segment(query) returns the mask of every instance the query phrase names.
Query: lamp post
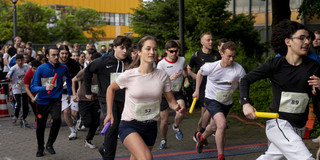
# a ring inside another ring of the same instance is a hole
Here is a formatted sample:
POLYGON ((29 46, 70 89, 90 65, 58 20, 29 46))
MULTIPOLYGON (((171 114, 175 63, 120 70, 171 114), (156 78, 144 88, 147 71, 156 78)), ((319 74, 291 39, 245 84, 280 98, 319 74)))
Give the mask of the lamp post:
POLYGON ((16 9, 16 4, 18 0, 11 0, 13 4, 13 40, 17 35, 17 24, 16 9))

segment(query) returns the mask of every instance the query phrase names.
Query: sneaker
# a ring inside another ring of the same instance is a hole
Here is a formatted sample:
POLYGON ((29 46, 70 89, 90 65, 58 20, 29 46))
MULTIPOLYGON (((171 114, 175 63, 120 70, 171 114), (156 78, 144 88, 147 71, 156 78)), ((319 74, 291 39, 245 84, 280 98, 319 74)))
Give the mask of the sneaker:
POLYGON ((36 152, 36 157, 40 157, 44 156, 43 152, 45 151, 42 149, 38 149, 37 154, 36 152))
POLYGON ((77 132, 70 132, 72 133, 68 136, 69 140, 72 140, 77 138, 77 132))
POLYGON ((14 116, 12 119, 12 123, 16 123, 17 121, 17 117, 14 116))
POLYGON ((179 141, 180 140, 183 138, 183 134, 181 130, 177 127, 176 129, 173 123, 172 128, 176 133, 176 137, 179 141))
POLYGON ((104 157, 105 149, 103 144, 102 146, 100 146, 98 150, 101 156, 104 157))
POLYGON ((164 140, 161 140, 159 147, 159 149, 165 149, 166 147, 166 142, 168 141, 164 140))
MULTIPOLYGON (((197 130, 193 136, 193 140, 196 144, 197 143, 197 139, 196 136, 198 132, 197 130)), ((203 144, 204 146, 208 146, 209 144, 206 138, 203 144)))
POLYGON ((85 147, 87 147, 91 149, 93 149, 97 147, 95 145, 90 142, 92 141, 85 140, 85 147))
POLYGON ((81 127, 81 130, 87 129, 86 128, 83 124, 81 127))
POLYGON ((319 143, 320 137, 319 135, 317 138, 311 140, 315 143, 319 143))
POLYGON ((198 132, 196 136, 197 140, 196 149, 198 153, 202 153, 203 145, 203 144, 200 139, 200 138, 202 134, 199 132, 198 132))
POLYGON ((56 153, 53 147, 51 146, 46 146, 46 151, 51 154, 56 154, 56 153))
POLYGON ((80 118, 79 120, 77 120, 75 127, 76 130, 78 131, 82 130, 81 129, 82 122, 80 118))

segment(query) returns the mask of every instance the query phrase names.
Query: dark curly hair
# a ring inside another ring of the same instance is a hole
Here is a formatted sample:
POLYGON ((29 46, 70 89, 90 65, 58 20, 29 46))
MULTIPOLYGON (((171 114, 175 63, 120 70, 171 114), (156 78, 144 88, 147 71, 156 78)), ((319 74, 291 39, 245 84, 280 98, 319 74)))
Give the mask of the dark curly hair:
POLYGON ((313 42, 314 38, 315 38, 313 32, 311 31, 302 24, 299 23, 294 21, 286 20, 284 20, 280 22, 277 25, 273 26, 272 30, 272 34, 271 43, 273 49, 276 54, 279 53, 283 56, 285 56, 287 53, 288 49, 286 44, 285 43, 285 39, 287 38, 291 38, 293 34, 294 34, 299 30, 303 29, 308 31, 310 36, 313 42))

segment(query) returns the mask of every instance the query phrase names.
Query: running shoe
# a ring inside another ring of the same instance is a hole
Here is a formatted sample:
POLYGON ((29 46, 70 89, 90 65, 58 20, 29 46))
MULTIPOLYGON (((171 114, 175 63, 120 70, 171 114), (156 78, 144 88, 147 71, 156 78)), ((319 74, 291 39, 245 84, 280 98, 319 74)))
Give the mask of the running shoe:
POLYGON ((40 157, 44 156, 43 151, 44 153, 44 150, 39 148, 38 149, 38 150, 36 154, 36 157, 40 157))
POLYGON ((68 136, 69 140, 72 140, 77 138, 77 132, 70 132, 72 133, 68 136))
POLYGON ((177 127, 177 129, 174 125, 173 123, 172 128, 176 133, 176 137, 179 141, 180 140, 183 138, 183 134, 181 130, 177 127))
MULTIPOLYGON (((193 140, 196 144, 197 143, 197 139, 196 136, 198 132, 199 131, 196 131, 193 136, 193 140)), ((209 143, 208 142, 206 138, 203 144, 204 146, 208 146, 209 143)))
POLYGON ((194 142, 197 143, 197 139, 196 136, 198 132, 199 131, 196 131, 193 136, 194 137, 192 137, 194 142))
POLYGON ((92 141, 85 140, 85 147, 87 147, 91 149, 93 149, 97 147, 95 145, 90 142, 92 141))
POLYGON ((75 128, 78 132, 79 130, 80 132, 82 123, 81 119, 78 119, 76 123, 75 128))
POLYGON ((201 134, 202 135, 199 131, 196 136, 197 140, 196 149, 198 153, 202 153, 203 147, 203 141, 202 143, 200 136, 201 138, 201 134))
POLYGON ((16 123, 17 119, 17 117, 13 116, 12 121, 12 123, 16 123))
POLYGON ((56 154, 56 153, 53 147, 51 146, 46 146, 46 151, 51 154, 56 154))
POLYGON ((168 141, 164 140, 161 140, 159 147, 159 149, 165 149, 166 147, 166 142, 168 141))
POLYGON ((318 137, 311 140, 315 143, 319 143, 320 137, 319 135, 318 137))

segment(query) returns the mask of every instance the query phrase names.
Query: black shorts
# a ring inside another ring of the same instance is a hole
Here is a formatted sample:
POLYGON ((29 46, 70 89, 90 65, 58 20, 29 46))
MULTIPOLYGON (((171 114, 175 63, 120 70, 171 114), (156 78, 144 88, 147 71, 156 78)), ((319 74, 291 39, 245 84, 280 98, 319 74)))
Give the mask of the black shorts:
POLYGON ((142 121, 142 122, 135 120, 131 121, 121 121, 119 127, 119 137, 123 144, 123 142, 128 135, 135 132, 139 134, 144 141, 147 146, 154 146, 157 135, 157 121, 149 120, 151 121, 142 121))
MULTIPOLYGON (((163 111, 167 109, 168 107, 169 109, 169 105, 164 95, 165 94, 162 94, 162 98, 160 106, 160 111, 163 111)), ((180 100, 180 99, 185 101, 184 96, 182 90, 178 91, 180 92, 173 92, 173 94, 176 100, 180 100)))
POLYGON ((205 97, 205 101, 206 107, 210 114, 212 118, 213 118, 216 113, 221 112, 225 115, 226 118, 230 110, 233 105, 234 104, 226 105, 225 105, 215 100, 210 99, 206 98, 205 97))

